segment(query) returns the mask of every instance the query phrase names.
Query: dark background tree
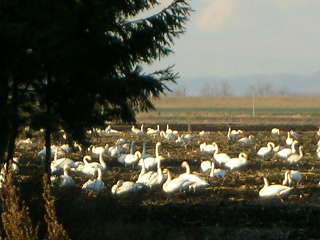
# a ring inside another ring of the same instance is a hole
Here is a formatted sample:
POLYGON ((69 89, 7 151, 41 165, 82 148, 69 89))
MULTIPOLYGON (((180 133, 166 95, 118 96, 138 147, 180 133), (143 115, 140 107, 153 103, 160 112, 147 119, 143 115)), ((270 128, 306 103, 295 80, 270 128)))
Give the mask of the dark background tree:
POLYGON ((159 4, 158 0, 118 0, 104 1, 100 0, 48 1, 38 1, 4 0, 0 6, 0 38, 2 57, 0 61, 1 70, 0 89, 0 125, 4 133, 0 149, 0 159, 10 159, 14 151, 14 142, 19 130, 29 123, 36 128, 44 128, 47 148, 47 170, 49 170, 50 140, 52 132, 61 127, 74 139, 83 141, 85 130, 94 126, 103 126, 105 120, 117 119, 129 122, 135 121, 135 111, 146 111, 153 108, 150 97, 157 97, 167 89, 166 82, 176 80, 177 76, 170 67, 153 73, 145 74, 139 64, 148 63, 172 53, 173 39, 184 32, 184 25, 191 11, 186 0, 173 0, 171 4, 156 14, 143 19, 131 20, 141 13, 159 4))

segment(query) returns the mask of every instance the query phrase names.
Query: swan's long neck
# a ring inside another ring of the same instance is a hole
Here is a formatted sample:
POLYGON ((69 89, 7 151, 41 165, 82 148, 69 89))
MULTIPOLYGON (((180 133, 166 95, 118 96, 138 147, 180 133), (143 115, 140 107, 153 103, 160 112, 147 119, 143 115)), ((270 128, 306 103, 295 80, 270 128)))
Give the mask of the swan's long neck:
POLYGON ((166 184, 170 183, 171 182, 172 178, 171 174, 169 170, 167 170, 167 179, 166 184))
POLYGON ((229 126, 228 131, 227 137, 230 139, 231 129, 229 126))
POLYGON ((219 154, 219 149, 217 144, 214 144, 215 150, 214 154, 219 154))
POLYGON ((284 179, 282 183, 282 185, 287 185, 288 181, 288 176, 289 172, 287 170, 285 173, 284 179))
POLYGON ((269 185, 267 178, 264 177, 263 180, 264 178, 264 187, 268 187, 269 185))
POLYGON ((213 161, 212 160, 211 168, 209 176, 212 177, 213 177, 214 173, 215 165, 213 161))
POLYGON ((159 158, 159 144, 156 144, 156 145, 155 153, 156 151, 155 155, 156 153, 156 158, 159 158))
POLYGON ((64 176, 69 176, 68 172, 68 168, 66 166, 64 169, 64 176))
POLYGON ((103 168, 104 170, 106 168, 106 164, 104 160, 103 159, 103 154, 101 154, 103 153, 99 154, 99 161, 101 165, 103 168))
POLYGON ((160 127, 161 126, 157 125, 157 131, 160 131, 160 127))
POLYGON ((58 152, 56 148, 55 151, 54 156, 54 160, 55 162, 58 158, 58 152))
POLYGON ((143 159, 145 157, 146 149, 146 144, 147 143, 143 142, 143 146, 142 155, 143 159))
POLYGON ((191 170, 190 172, 190 167, 188 163, 186 161, 183 166, 186 168, 186 174, 190 174, 191 170))
POLYGON ((142 124, 140 129, 141 131, 142 133, 143 131, 143 129, 144 125, 142 124))
POLYGON ((97 168, 98 173, 97 180, 101 180, 100 181, 102 180, 102 172, 100 168, 97 168))
POLYGON ((300 157, 303 157, 303 154, 302 147, 299 147, 299 153, 300 157))

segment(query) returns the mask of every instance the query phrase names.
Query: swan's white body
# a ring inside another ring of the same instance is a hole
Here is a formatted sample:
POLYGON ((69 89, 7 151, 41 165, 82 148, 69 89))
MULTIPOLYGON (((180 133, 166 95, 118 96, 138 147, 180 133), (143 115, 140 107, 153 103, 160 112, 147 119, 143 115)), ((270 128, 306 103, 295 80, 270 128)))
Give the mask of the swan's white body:
POLYGON ((160 187, 164 182, 165 181, 165 177, 161 169, 161 161, 159 158, 157 161, 157 171, 146 171, 144 164, 143 165, 144 159, 142 159, 142 168, 137 181, 136 182, 136 183, 140 183, 145 185, 146 186, 151 189, 160 187))
POLYGON ((225 167, 230 168, 228 169, 232 170, 245 166, 247 163, 247 154, 246 154, 242 152, 242 153, 239 154, 238 158, 232 158, 228 161, 225 163, 225 167))
POLYGON ((291 148, 285 148, 281 150, 278 153, 277 151, 277 156, 283 159, 287 159, 290 155, 296 152, 295 147, 295 145, 299 142, 295 141, 294 141, 291 146, 291 148))
POLYGON ((117 157, 124 153, 125 152, 125 148, 124 148, 121 146, 117 144, 114 146, 109 147, 108 151, 111 157, 117 157))
POLYGON ((172 135, 177 136, 178 135, 178 131, 177 130, 173 130, 169 128, 169 124, 167 124, 166 133, 167 134, 174 134, 172 135))
MULTIPOLYGON (((156 156, 154 157, 150 157, 144 158, 144 164, 145 168, 147 171, 153 169, 157 166, 158 160, 158 159, 160 160, 159 148, 161 145, 161 143, 159 142, 156 143, 155 152, 156 156)), ((139 161, 139 166, 142 166, 142 161, 139 161)))
POLYGON ((195 192, 196 190, 204 188, 209 186, 209 183, 203 179, 196 175, 190 173, 190 168, 189 164, 185 161, 180 165, 185 168, 186 168, 186 172, 180 175, 179 178, 181 178, 190 182, 192 183, 189 186, 189 190, 193 190, 195 192))
POLYGON ((268 142, 267 145, 267 147, 262 147, 258 150, 257 155, 263 158, 268 158, 272 156, 273 152, 273 148, 275 147, 274 143, 270 142, 268 142))
POLYGON ((165 168, 164 173, 167 173, 167 179, 165 183, 163 184, 162 188, 165 193, 172 193, 184 191, 189 190, 189 186, 193 183, 186 179, 178 177, 173 179, 172 179, 170 171, 167 168, 166 170, 165 168))
POLYGON ((119 135, 122 133, 119 131, 111 128, 111 125, 108 125, 105 129, 106 134, 111 135, 119 135))
POLYGON ((108 151, 108 144, 107 144, 103 147, 101 146, 97 147, 93 145, 91 147, 91 152, 97 155, 105 154, 104 153, 107 149, 108 151))
POLYGON ((295 163, 299 162, 302 159, 303 155, 303 151, 302 153, 303 146, 299 146, 299 154, 296 153, 292 153, 287 159, 288 162, 291 163, 295 163))
POLYGON ((290 146, 293 144, 294 140, 291 136, 290 132, 288 132, 287 135, 286 143, 289 147, 290 146))
POLYGON ((213 154, 216 149, 217 148, 213 145, 214 143, 212 145, 210 144, 206 144, 206 142, 205 142, 201 144, 200 145, 200 152, 211 154, 213 154))
POLYGON ((94 180, 90 180, 90 179, 85 183, 83 184, 82 189, 84 189, 96 191, 98 192, 104 189, 105 187, 105 185, 103 181, 102 180, 102 172, 100 168, 97 168, 94 170, 98 172, 98 175, 96 179, 94 180))
POLYGON ((214 164, 213 160, 212 162, 211 165, 212 163, 211 170, 209 176, 212 177, 218 177, 216 178, 224 177, 226 176, 226 172, 224 170, 220 169, 216 169, 214 165, 214 164))
POLYGON ((133 154, 121 154, 118 158, 118 162, 119 162, 126 166, 125 167, 129 166, 133 166, 132 167, 136 165, 141 157, 142 156, 140 152, 138 151, 137 151, 133 154))
POLYGON ((137 135, 141 135, 145 133, 144 132, 143 126, 145 125, 142 124, 140 129, 135 128, 135 126, 132 126, 131 130, 132 132, 133 133, 137 135))
POLYGON ((210 171, 212 166, 212 161, 202 161, 200 167, 201 171, 204 172, 210 171))
POLYGON ((249 135, 249 137, 244 137, 239 139, 238 142, 244 145, 251 145, 253 143, 254 137, 253 135, 249 135))
POLYGON ((104 160, 103 159, 103 154, 100 154, 99 157, 99 163, 97 162, 88 162, 88 160, 91 160, 91 157, 87 155, 83 157, 84 166, 81 166, 80 171, 81 171, 85 174, 91 176, 93 176, 97 170, 98 169, 100 169, 100 171, 105 171, 106 169, 106 164, 104 160))
POLYGON ((282 185, 287 185, 287 183, 290 187, 294 182, 297 184, 299 184, 302 179, 302 175, 299 171, 293 170, 289 170, 285 172, 285 178, 284 179, 282 185), (289 174, 290 176, 291 177, 287 176, 286 175, 289 174))
POLYGON ((210 134, 210 132, 207 132, 203 130, 199 132, 199 136, 202 137, 208 137, 210 134))
POLYGON ((238 140, 243 132, 242 130, 231 130, 230 126, 228 129, 228 133, 227 135, 228 139, 234 141, 238 140))
POLYGON ((57 159, 58 154, 57 151, 55 151, 54 158, 50 165, 52 175, 53 174, 62 174, 60 173, 64 172, 64 167, 67 166, 71 167, 72 168, 77 168, 78 166, 74 161, 68 158, 63 158, 57 159))
POLYGON ((70 167, 66 165, 63 169, 64 173, 64 174, 60 176, 60 187, 65 187, 74 186, 75 184, 75 182, 71 176, 69 176, 68 172, 69 168, 70 167))
POLYGON ((177 136, 178 135, 176 135, 171 132, 167 133, 163 131, 161 131, 160 134, 160 136, 170 141, 175 139, 177 136))
POLYGON ((159 125, 157 125, 157 129, 148 128, 147 131, 147 135, 155 136, 156 135, 160 134, 160 129, 159 125))
POLYGON ((279 197, 281 198, 287 196, 293 188, 290 187, 277 184, 273 185, 269 185, 268 181, 264 176, 264 186, 259 192, 259 196, 262 198, 270 198, 279 197))
POLYGON ((320 159, 320 147, 318 147, 316 151, 317 158, 320 159))
POLYGON ((131 181, 127 181, 119 180, 116 184, 112 186, 111 191, 112 194, 118 197, 126 197, 140 192, 145 189, 145 187, 144 185, 140 183, 136 183, 131 181))
POLYGON ((280 134, 280 129, 276 128, 273 128, 271 131, 271 135, 275 136, 279 136, 280 134))
POLYGON ((217 161, 219 164, 223 164, 227 162, 231 159, 230 156, 225 153, 219 153, 219 149, 217 144, 215 143, 213 143, 213 144, 215 148, 215 150, 213 156, 216 162, 217 161))

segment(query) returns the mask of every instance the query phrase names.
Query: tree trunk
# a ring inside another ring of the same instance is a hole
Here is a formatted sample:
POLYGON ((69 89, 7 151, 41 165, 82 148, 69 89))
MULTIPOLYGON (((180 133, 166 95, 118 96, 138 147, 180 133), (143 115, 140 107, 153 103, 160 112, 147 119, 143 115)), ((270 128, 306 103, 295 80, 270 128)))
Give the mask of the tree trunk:
POLYGON ((1 163, 5 162, 6 158, 6 154, 8 145, 9 137, 9 121, 7 113, 8 111, 8 97, 9 95, 8 76, 2 73, 0 76, 0 131, 1 135, 0 140, 0 163, 1 163))
POLYGON ((51 129, 50 127, 46 127, 45 130, 45 146, 46 150, 45 163, 45 173, 47 173, 50 180, 51 170, 50 166, 51 164, 51 129))

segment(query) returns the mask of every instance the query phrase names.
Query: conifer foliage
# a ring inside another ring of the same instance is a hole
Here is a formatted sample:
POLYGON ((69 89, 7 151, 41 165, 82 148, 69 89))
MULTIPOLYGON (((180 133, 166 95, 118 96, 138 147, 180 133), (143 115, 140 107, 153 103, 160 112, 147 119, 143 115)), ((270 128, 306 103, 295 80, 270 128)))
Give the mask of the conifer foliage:
POLYGON ((75 139, 83 139, 85 130, 94 126, 100 126, 107 120, 117 119, 130 122, 135 121, 135 112, 153 109, 151 97, 157 97, 167 89, 167 83, 176 80, 177 76, 170 67, 151 73, 145 73, 141 65, 169 55, 175 38, 181 35, 185 30, 185 23, 192 12, 187 0, 174 0, 166 7, 155 14, 141 19, 139 15, 160 4, 161 0, 62 0, 50 1, 28 0, 2 0, 0 6, 0 46, 1 50, 0 67, 0 131, 2 135, 0 141, 0 160, 12 158, 15 139, 19 129, 29 124, 37 128, 45 128, 47 140, 55 129, 62 127, 75 139))

